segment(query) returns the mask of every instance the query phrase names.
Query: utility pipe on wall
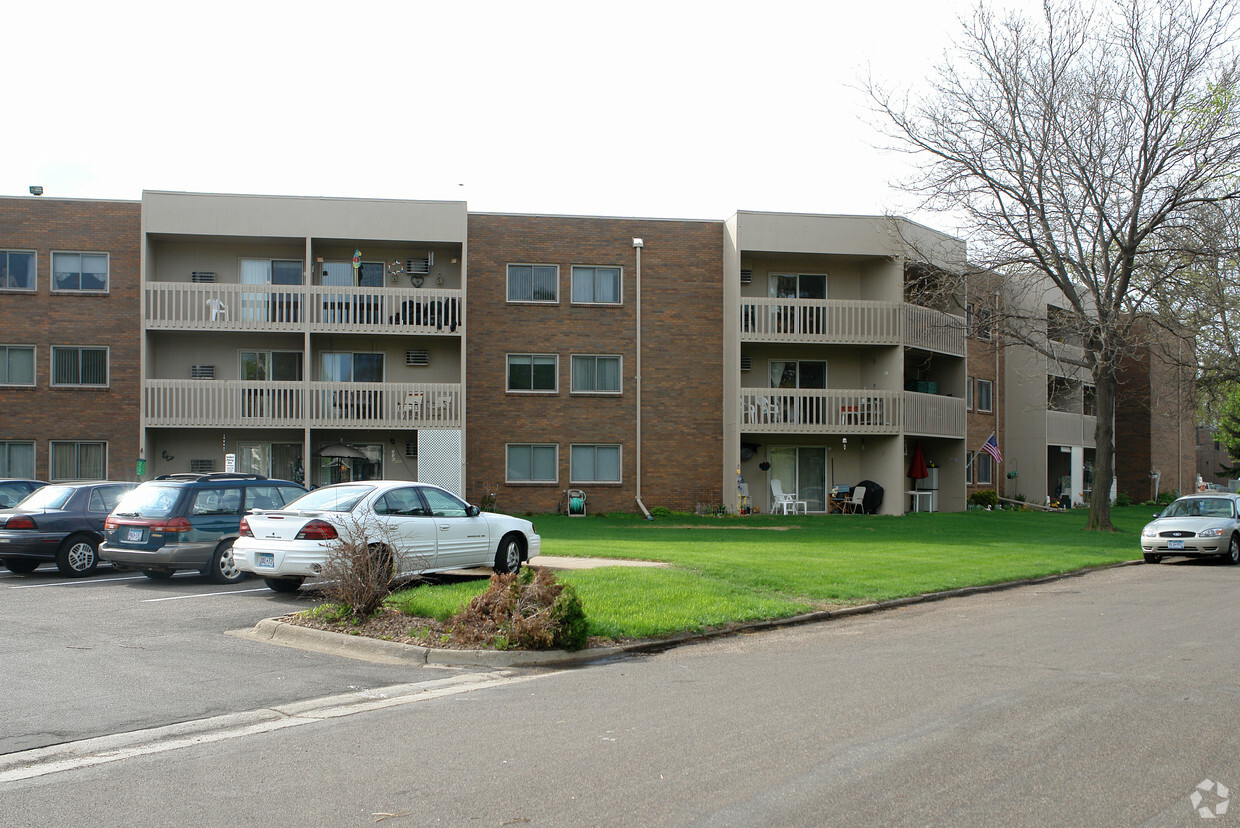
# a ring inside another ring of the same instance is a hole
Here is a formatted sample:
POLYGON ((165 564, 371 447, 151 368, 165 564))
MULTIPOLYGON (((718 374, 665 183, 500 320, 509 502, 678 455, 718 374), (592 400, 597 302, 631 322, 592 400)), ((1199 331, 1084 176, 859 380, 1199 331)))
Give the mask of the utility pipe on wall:
POLYGON ((633 237, 636 260, 635 272, 636 294, 636 357, 635 380, 636 415, 635 419, 636 437, 635 456, 636 492, 635 501, 647 520, 654 520, 642 501, 642 347, 641 302, 641 254, 644 244, 641 238, 633 237))

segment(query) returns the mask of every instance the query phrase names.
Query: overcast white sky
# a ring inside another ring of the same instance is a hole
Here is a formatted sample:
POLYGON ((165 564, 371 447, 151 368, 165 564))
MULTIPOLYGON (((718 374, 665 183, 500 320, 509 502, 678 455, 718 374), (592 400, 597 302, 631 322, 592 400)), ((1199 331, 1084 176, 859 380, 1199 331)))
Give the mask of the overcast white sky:
POLYGON ((863 96, 854 87, 869 67, 883 81, 917 85, 942 54, 970 0, 839 2, 479 2, 334 2, 16 3, 6 10, 5 66, 10 128, 5 132, 2 195, 21 195, 36 183, 50 196, 139 199, 142 189, 422 199, 465 199, 471 210, 723 219, 740 209, 844 213, 911 212, 912 201, 890 186, 907 158, 874 148, 863 96))

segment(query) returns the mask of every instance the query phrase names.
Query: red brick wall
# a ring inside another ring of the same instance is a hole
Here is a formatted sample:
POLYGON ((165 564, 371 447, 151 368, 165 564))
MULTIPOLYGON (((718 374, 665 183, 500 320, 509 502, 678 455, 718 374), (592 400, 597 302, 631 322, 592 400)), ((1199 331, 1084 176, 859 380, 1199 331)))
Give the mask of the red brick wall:
POLYGON ((621 484, 584 484, 590 512, 636 511, 636 344, 636 293, 634 237, 643 238, 642 263, 643 392, 642 403, 642 493, 645 506, 689 510, 703 497, 717 502, 722 458, 722 223, 712 222, 471 214, 469 219, 467 364, 468 412, 466 496, 476 503, 486 486, 500 485, 496 508, 516 513, 555 511, 564 489, 579 487, 569 481, 571 443, 620 443, 622 480, 621 484), (558 481, 551 485, 505 485, 505 445, 509 443, 556 443, 559 447, 558 481), (513 394, 506 392, 506 355, 510 353, 554 353, 559 355, 559 392, 553 396, 513 394), (560 303, 551 306, 513 305, 505 301, 508 263, 558 264, 560 303), (572 354, 621 354, 623 391, 618 398, 571 395, 572 354), (622 266, 622 307, 572 306, 570 268, 574 265, 622 266))
POLYGON ((50 441, 106 441, 109 478, 135 480, 139 419, 139 362, 140 316, 139 286, 140 202, 84 201, 26 197, 0 199, 0 250, 36 250, 37 290, 33 293, 0 292, 0 343, 36 346, 34 388, 0 387, 0 440, 35 441, 35 475, 48 480, 50 441), (109 348, 109 387, 99 389, 51 388, 51 345, 105 346, 109 348), (109 293, 102 295, 51 293, 51 252, 105 252, 109 254, 109 293))
POLYGON ((1117 393, 1115 438, 1117 483, 1118 491, 1128 493, 1134 500, 1143 501, 1152 497, 1155 489, 1149 475, 1151 468, 1161 471, 1159 491, 1176 490, 1183 494, 1193 491, 1197 470, 1194 386, 1195 360, 1194 343, 1187 338, 1177 345, 1173 338, 1139 325, 1135 332, 1148 340, 1123 361, 1117 393))

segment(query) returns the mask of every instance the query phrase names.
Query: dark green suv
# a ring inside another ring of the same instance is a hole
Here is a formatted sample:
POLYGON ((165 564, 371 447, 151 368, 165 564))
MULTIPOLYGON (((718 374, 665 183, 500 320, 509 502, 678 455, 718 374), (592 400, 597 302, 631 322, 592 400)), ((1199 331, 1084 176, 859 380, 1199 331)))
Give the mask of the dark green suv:
POLYGON ((277 509, 307 491, 297 483, 248 474, 213 473, 164 475, 143 483, 123 497, 104 523, 104 542, 99 549, 99 559, 111 562, 115 568, 141 570, 149 579, 168 579, 178 570, 195 569, 220 584, 235 583, 247 576, 233 563, 232 546, 238 536, 241 517, 254 508, 277 509))

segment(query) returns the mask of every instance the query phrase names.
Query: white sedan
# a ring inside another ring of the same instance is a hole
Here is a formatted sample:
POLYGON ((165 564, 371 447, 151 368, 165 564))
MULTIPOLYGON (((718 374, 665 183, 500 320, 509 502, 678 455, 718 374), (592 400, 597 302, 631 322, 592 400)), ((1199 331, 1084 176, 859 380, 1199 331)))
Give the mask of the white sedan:
POLYGON ((279 592, 295 592, 307 578, 321 574, 333 547, 340 542, 364 533, 368 544, 378 544, 393 548, 397 576, 487 565, 499 572, 513 572, 540 551, 541 539, 529 521, 500 514, 483 512, 440 487, 424 483, 385 480, 344 483, 318 488, 275 510, 254 509, 241 521, 240 536, 233 546, 233 560, 238 569, 261 576, 270 588, 279 592))
POLYGON ((1144 560, 1148 563, 1158 563, 1166 556, 1221 556, 1230 564, 1240 564, 1240 496, 1228 493, 1205 492, 1176 499, 1142 531, 1141 543, 1144 560))

